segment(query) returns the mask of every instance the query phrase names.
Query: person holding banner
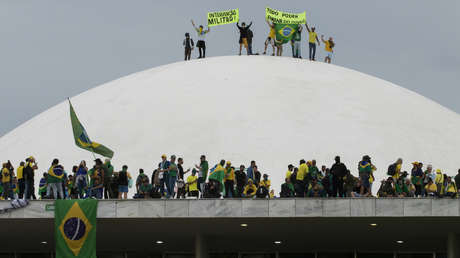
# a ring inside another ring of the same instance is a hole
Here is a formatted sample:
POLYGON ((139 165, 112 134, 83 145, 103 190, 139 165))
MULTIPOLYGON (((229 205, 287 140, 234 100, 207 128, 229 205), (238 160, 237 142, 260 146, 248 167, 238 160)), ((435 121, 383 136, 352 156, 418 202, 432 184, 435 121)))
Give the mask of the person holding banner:
POLYGON ((273 56, 275 56, 275 41, 276 37, 275 24, 270 22, 267 18, 266 21, 269 27, 270 27, 270 31, 268 36, 265 42, 265 46, 263 54, 265 55, 266 53, 268 44, 270 44, 271 45, 273 50, 272 55, 273 56))
POLYGON ((252 24, 252 21, 247 27, 246 25, 243 21, 242 26, 239 26, 239 22, 237 22, 236 25, 238 27, 240 34, 239 44, 240 46, 239 51, 239 55, 241 55, 242 48, 244 45, 245 49, 246 47, 247 55, 251 55, 250 54, 248 46, 248 31, 252 24))
POLYGON ((199 57, 197 58, 205 58, 205 53, 206 49, 205 38, 206 34, 210 32, 210 28, 208 26, 207 30, 204 30, 204 28, 201 24, 198 29, 192 19, 191 22, 195 30, 197 31, 198 35, 198 40, 196 46, 198 47, 199 51, 199 57))
POLYGON ((335 42, 334 44, 332 37, 329 37, 329 39, 327 41, 325 40, 323 35, 321 35, 321 40, 325 45, 325 51, 327 52, 327 56, 325 57, 324 62, 325 62, 330 64, 333 54, 333 47, 335 46, 335 42))
POLYGON ((315 31, 315 27, 309 28, 307 23, 305 23, 306 28, 309 33, 309 60, 311 61, 315 61, 316 45, 316 41, 318 44, 318 46, 320 46, 320 42, 318 38, 317 34, 315 31))

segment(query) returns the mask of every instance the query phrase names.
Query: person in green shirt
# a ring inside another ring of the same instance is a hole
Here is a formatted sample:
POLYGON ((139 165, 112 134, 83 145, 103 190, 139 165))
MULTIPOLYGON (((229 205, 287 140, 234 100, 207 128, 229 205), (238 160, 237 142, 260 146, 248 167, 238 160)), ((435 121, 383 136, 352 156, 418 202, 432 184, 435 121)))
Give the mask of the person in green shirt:
POLYGON ((140 196, 146 199, 151 197, 150 194, 152 190, 152 186, 153 185, 149 184, 148 178, 144 178, 142 181, 142 183, 139 188, 139 192, 140 196))
POLYGON ((206 160, 206 156, 204 155, 203 154, 200 158, 200 165, 195 165, 195 167, 199 170, 198 181, 198 188, 201 193, 201 197, 203 195, 205 188, 205 184, 209 167, 208 163, 206 160))
POLYGON ((176 160, 176 156, 174 155, 172 155, 170 159, 169 166, 168 168, 162 170, 163 172, 167 172, 168 174, 168 182, 166 182, 167 192, 166 198, 174 198, 175 192, 174 194, 174 189, 177 178, 178 168, 175 162, 176 160))
POLYGON ((110 159, 106 159, 102 167, 104 171, 104 177, 103 182, 104 190, 104 199, 109 199, 115 198, 111 185, 112 185, 112 179, 114 168, 111 163, 110 159))
POLYGON ((299 25, 297 30, 294 35, 291 42, 292 46, 292 53, 294 58, 301 58, 301 38, 302 26, 299 25))

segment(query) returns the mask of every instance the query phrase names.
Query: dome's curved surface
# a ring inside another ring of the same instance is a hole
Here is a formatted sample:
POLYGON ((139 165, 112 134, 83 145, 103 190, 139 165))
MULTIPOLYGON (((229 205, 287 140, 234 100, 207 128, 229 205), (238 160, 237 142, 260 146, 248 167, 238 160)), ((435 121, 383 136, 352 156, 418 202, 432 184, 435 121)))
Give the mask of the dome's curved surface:
MULTIPOLYGON (((331 165, 335 155, 339 155, 355 175, 357 163, 364 154, 369 154, 378 169, 376 173, 378 179, 383 178, 388 165, 400 156, 404 159, 404 169, 410 170, 410 162, 417 160, 432 164, 452 175, 460 165, 457 154, 460 147, 460 119, 459 115, 436 103, 411 91, 374 77, 337 66, 295 59, 259 56, 234 56, 204 59, 170 64, 134 74, 102 85, 72 98, 72 102, 79 117, 92 139, 106 145, 115 151, 113 162, 117 170, 125 163, 136 176, 138 168, 143 168, 150 174, 160 159, 161 154, 175 154, 185 159, 185 169, 197 163, 201 154, 206 154, 211 166, 223 158, 231 161, 236 166, 243 164, 248 165, 250 160, 256 160, 261 171, 270 175, 277 192, 289 163, 297 165, 301 158, 318 160, 318 166, 324 164, 331 165)), ((28 155, 34 155, 39 163, 39 172, 46 171, 53 157, 58 157, 68 170, 81 159, 91 160, 91 153, 78 148, 74 145, 67 101, 63 102, 25 123, 0 139, 0 157, 11 160, 16 165, 28 155)))

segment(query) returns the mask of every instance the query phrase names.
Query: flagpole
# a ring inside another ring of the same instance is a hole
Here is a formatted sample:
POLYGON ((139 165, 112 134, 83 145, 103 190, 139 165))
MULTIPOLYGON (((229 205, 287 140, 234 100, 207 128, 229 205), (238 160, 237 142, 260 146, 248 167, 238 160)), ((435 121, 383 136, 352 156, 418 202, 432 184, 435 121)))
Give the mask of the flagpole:
MULTIPOLYGON (((96 156, 95 155, 94 150, 91 146, 91 150, 94 160, 96 160, 96 156)), ((69 96, 67 99, 69 103, 70 106, 71 104, 71 102, 69 96)))

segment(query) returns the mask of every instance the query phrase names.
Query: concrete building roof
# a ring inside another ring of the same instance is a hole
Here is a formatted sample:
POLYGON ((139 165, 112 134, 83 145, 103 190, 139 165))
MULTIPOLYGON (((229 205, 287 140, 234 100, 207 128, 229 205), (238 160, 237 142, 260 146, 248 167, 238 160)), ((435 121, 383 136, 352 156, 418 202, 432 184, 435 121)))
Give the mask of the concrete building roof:
MULTIPOLYGON (((117 250, 151 253, 174 252, 193 252, 196 234, 204 235, 210 252, 255 251, 307 252, 312 251, 348 251, 352 250, 390 252, 397 250, 408 251, 445 252, 449 233, 460 234, 460 199, 362 199, 288 199, 256 200, 240 199, 224 200, 216 199, 192 200, 101 200, 98 207, 97 240, 98 250, 110 251, 117 250), (154 243, 158 240, 165 241, 161 246, 154 243), (276 245, 273 241, 281 241, 282 245, 276 245), (404 244, 397 244, 397 240, 403 240, 404 244)), ((54 250, 54 213, 50 209, 54 201, 32 201, 28 207, 0 215, 0 228, 8 233, 8 238, 2 237, 1 251, 50 251, 54 250), (47 244, 41 244, 45 240, 47 244)), ((0 207, 5 207, 8 202, 0 202, 0 207)))

